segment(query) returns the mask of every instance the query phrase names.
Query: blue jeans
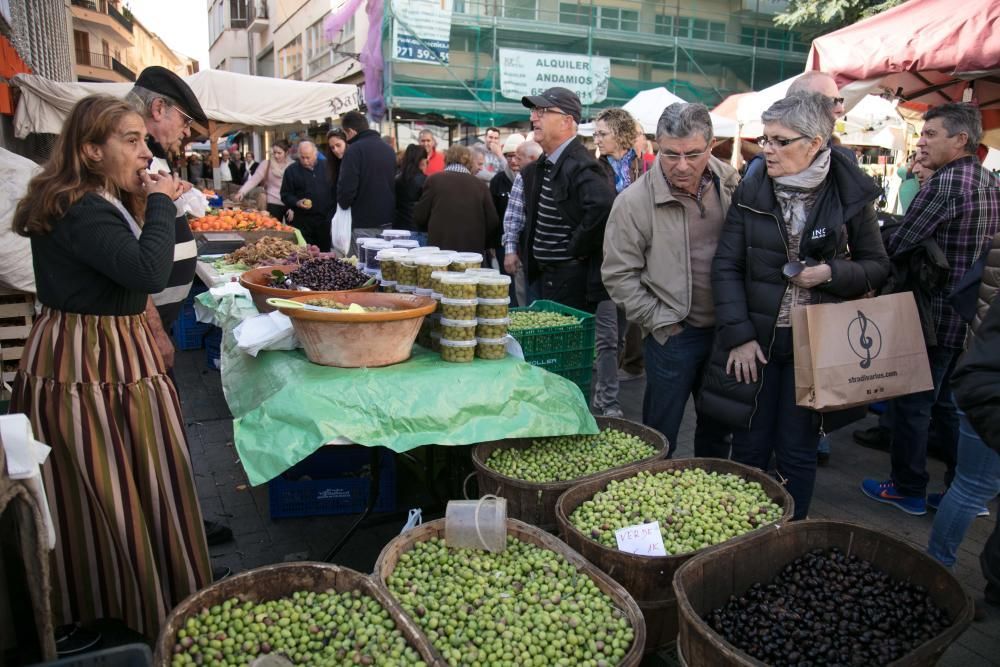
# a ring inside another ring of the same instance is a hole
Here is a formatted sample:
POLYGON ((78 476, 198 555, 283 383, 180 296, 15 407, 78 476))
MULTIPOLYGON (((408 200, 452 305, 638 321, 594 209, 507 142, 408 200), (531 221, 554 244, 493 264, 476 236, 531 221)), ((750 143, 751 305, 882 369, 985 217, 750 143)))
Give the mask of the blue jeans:
MULTIPOLYGON (((927 445, 933 405, 938 401, 950 396, 949 383, 957 360, 962 350, 937 346, 927 349, 934 389, 902 396, 893 400, 892 409, 892 446, 891 450, 892 478, 901 495, 924 498, 929 478, 926 468, 927 445)), ((944 451, 954 451, 958 438, 958 420, 953 401, 949 400, 949 408, 935 412, 936 433, 944 451)))
POLYGON ((969 526, 981 508, 1000 492, 1000 455, 984 443, 963 414, 961 414, 956 473, 953 482, 942 500, 935 517, 927 550, 930 555, 947 567, 953 566, 956 560, 956 550, 961 543, 969 526))
MULTIPOLYGON (((714 328, 700 328, 685 326, 680 332, 668 338, 662 346, 651 333, 644 339, 644 352, 646 367, 646 384, 643 402, 643 423, 661 432, 667 439, 669 446, 668 456, 672 456, 677 446, 677 439, 688 398, 699 391, 703 373, 710 357, 714 336, 714 328)), ((726 440, 730 431, 728 427, 705 414, 698 412, 695 432, 694 453, 696 457, 728 458, 729 446, 726 440)))
POLYGON ((796 405, 792 336, 791 327, 777 327, 771 348, 769 360, 762 370, 756 410, 751 420, 750 428, 735 431, 733 439, 733 460, 766 471, 773 452, 777 474, 782 478, 795 503, 794 520, 803 519, 807 517, 815 484, 819 435, 818 423, 815 412, 796 405))

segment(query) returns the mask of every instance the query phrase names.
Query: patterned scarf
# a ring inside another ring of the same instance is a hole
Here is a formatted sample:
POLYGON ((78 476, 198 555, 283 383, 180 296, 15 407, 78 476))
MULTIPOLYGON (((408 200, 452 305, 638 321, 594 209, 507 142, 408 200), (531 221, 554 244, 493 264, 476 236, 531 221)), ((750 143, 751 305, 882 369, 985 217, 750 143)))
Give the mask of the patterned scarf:
POLYGON ((829 174, 831 152, 829 148, 825 148, 817 154, 812 163, 804 170, 793 175, 774 177, 774 193, 781 207, 784 218, 796 236, 801 234, 821 186, 829 174))
POLYGON ((630 148, 619 161, 609 154, 605 156, 614 173, 616 192, 620 193, 632 183, 632 178, 630 166, 637 156, 634 149, 630 148))
POLYGON ((463 173, 467 174, 471 174, 468 168, 458 163, 453 163, 446 166, 444 171, 463 173))

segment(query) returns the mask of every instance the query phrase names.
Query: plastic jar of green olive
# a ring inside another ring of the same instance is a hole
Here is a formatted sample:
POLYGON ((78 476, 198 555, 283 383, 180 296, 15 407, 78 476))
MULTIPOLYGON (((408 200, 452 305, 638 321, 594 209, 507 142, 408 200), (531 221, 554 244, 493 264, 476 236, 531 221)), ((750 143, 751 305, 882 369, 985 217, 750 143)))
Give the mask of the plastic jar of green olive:
POLYGON ((451 262, 450 257, 435 253, 425 253, 413 256, 416 266, 417 273, 416 280, 416 285, 421 288, 432 289, 433 285, 432 280, 432 274, 436 272, 446 271, 451 262))
POLYGON ((510 298, 506 297, 500 299, 478 299, 478 303, 477 316, 486 319, 499 319, 508 318, 510 298))
POLYGON ((396 288, 397 284, 396 281, 390 280, 381 280, 380 283, 381 291, 387 293, 396 293, 396 288))
POLYGON ((399 258, 397 268, 397 280, 400 284, 407 285, 416 286, 417 270, 416 264, 414 256, 408 254, 399 258))
POLYGON ((492 319, 478 318, 476 336, 481 338, 496 339, 501 338, 507 334, 510 321, 509 318, 492 319))
POLYGON ((441 292, 445 298, 452 299, 475 299, 477 296, 477 278, 463 273, 449 273, 441 277, 441 292))
POLYGON ((432 290, 436 293, 441 294, 442 286, 442 277, 449 273, 446 271, 433 271, 431 274, 431 286, 432 290))
POLYGON ((455 341, 462 340, 476 340, 477 322, 475 319, 469 320, 453 320, 445 318, 441 318, 440 323, 440 329, 442 337, 446 339, 455 341))
POLYGON ((412 285, 397 284, 396 291, 400 293, 411 294, 415 293, 416 287, 412 285))
POLYGON ((511 283, 510 275, 482 275, 478 276, 477 296, 481 298, 492 299, 502 299, 509 296, 509 287, 511 283))
POLYGON ((469 275, 474 275, 478 277, 483 276, 491 276, 500 275, 500 270, 492 268, 477 267, 475 268, 466 269, 465 273, 469 275))
POLYGON ((409 253, 414 255, 423 254, 427 253, 427 254, 440 252, 439 247, 435 246, 419 246, 410 249, 409 253))
POLYGON ((502 337, 500 338, 477 338, 476 356, 480 358, 493 360, 506 358, 506 338, 502 337))
POLYGON ((478 253, 460 252, 455 255, 449 268, 452 271, 459 271, 463 272, 468 269, 481 267, 483 260, 483 255, 478 253))
POLYGON ((432 290, 416 287, 414 293, 417 296, 427 297, 431 298, 433 293, 432 290))
POLYGON ((382 278, 391 281, 398 281, 398 268, 400 260, 408 254, 403 250, 390 248, 381 250, 377 253, 376 257, 380 265, 382 278))
POLYGON ((440 340, 440 349, 442 360, 449 362, 472 362, 475 356, 476 340, 466 340, 454 341, 442 337, 440 340))
POLYGON ((477 299, 450 299, 444 296, 441 301, 441 313, 443 318, 455 320, 475 320, 477 316, 477 299))

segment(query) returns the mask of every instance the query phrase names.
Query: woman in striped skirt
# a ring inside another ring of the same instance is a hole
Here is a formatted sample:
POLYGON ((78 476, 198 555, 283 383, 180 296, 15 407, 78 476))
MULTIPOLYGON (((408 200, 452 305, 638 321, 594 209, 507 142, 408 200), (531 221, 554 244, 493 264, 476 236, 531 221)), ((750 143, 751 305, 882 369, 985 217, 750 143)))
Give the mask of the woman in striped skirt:
POLYGON ((57 623, 84 622, 101 618, 122 620, 132 629, 154 638, 168 611, 186 596, 211 582, 210 564, 178 399, 144 314, 147 298, 165 287, 173 261, 176 180, 166 174, 146 175, 149 157, 143 119, 121 100, 93 95, 76 103, 49 161, 31 183, 14 216, 14 231, 31 239, 37 294, 44 309, 31 331, 14 386, 10 411, 27 413, 39 438, 53 448, 43 476, 57 535, 52 572, 53 607, 57 623))

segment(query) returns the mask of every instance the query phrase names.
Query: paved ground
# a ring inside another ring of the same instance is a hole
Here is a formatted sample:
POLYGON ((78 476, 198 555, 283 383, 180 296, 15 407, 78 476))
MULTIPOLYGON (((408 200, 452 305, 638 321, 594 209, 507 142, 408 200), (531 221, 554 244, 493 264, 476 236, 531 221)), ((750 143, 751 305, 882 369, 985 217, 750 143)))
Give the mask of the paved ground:
MULTIPOLYGON (((198 490, 205 515, 227 523, 235 533, 235 542, 212 549, 213 564, 230 566, 235 572, 282 561, 320 559, 352 522, 351 516, 270 520, 266 487, 249 487, 232 441, 232 421, 222 393, 218 372, 206 370, 204 351, 179 353, 176 372, 192 450, 198 490)), ((835 434, 831 464, 820 470, 811 516, 860 522, 925 547, 934 515, 912 518, 891 507, 876 504, 863 496, 859 487, 862 476, 887 476, 889 464, 887 455, 854 445, 847 430, 835 434)), ((972 625, 948 651, 939 665, 958 667, 1000 664, 1000 610, 990 607, 986 620, 972 625)), ((382 546, 400 531, 405 519, 393 516, 393 521, 360 530, 333 562, 369 573, 382 546)), ((998 510, 996 500, 990 506, 993 518, 975 520, 961 549, 955 575, 980 599, 984 583, 977 558, 991 530, 998 510)), ((401 507, 429 506, 430 500, 416 476, 416 463, 401 458, 397 471, 400 485, 401 507)), ((622 384, 622 403, 627 418, 639 420, 641 410, 642 380, 622 384)), ((693 420, 690 407, 679 437, 678 456, 692 455, 693 420)), ((929 463, 932 485, 941 483, 944 466, 933 460, 929 463)), ((859 426, 874 425, 873 417, 859 426)))

